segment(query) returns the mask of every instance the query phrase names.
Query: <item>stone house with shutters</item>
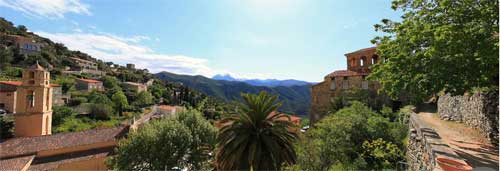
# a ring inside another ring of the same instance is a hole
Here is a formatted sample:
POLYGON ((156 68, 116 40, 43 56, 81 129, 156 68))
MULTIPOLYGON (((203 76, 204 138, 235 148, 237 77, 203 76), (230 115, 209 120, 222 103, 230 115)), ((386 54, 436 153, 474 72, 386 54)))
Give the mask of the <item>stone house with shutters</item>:
POLYGON ((379 57, 376 53, 376 47, 372 47, 368 48, 362 49, 349 53, 345 54, 347 65, 347 70, 337 70, 325 76, 323 81, 311 87, 311 97, 310 120, 312 124, 320 119, 329 111, 331 103, 331 99, 335 97, 342 96, 343 93, 354 88, 372 91, 375 92, 379 89, 380 85, 376 82, 367 80, 366 78, 370 73, 370 66, 380 61, 379 57))

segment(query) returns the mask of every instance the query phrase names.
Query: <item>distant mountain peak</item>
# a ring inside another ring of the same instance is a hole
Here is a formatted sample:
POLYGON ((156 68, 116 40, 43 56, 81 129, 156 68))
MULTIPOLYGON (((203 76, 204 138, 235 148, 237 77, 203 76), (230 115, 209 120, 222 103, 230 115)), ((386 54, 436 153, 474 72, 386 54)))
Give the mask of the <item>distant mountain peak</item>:
POLYGON ((282 80, 274 79, 250 79, 236 78, 232 76, 229 74, 218 74, 214 76, 211 78, 215 80, 234 81, 244 82, 251 85, 260 86, 272 87, 283 86, 289 87, 290 86, 299 86, 303 85, 314 84, 309 82, 291 79, 282 80))
POLYGON ((213 75, 212 79, 217 80, 233 81, 240 81, 240 79, 237 79, 233 77, 229 74, 218 74, 214 76, 213 75))

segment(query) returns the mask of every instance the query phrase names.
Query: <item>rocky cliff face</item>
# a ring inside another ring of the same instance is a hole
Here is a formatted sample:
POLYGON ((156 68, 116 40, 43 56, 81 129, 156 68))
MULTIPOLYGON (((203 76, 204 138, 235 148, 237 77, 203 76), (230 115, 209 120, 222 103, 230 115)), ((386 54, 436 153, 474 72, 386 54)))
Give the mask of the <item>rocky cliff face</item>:
POLYGON ((498 102, 498 91, 491 91, 489 92, 479 92, 471 94, 467 94, 460 96, 452 96, 448 94, 441 96, 438 101, 438 112, 441 119, 446 120, 461 122, 473 128, 477 129, 494 144, 498 145, 498 123, 499 119, 498 102))

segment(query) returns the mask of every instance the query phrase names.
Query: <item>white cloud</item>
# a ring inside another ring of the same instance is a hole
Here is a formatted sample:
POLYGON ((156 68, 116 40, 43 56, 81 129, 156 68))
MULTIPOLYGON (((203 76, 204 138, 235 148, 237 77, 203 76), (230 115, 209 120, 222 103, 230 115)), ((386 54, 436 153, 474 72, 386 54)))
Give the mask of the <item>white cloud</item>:
POLYGON ((72 30, 75 32, 79 32, 79 33, 83 32, 80 28, 76 28, 72 30))
POLYGON ((180 74, 198 75, 202 75, 210 77, 218 73, 219 73, 207 66, 207 60, 205 59, 192 57, 181 55, 169 55, 156 53, 152 50, 150 48, 135 44, 136 43, 142 40, 149 40, 149 37, 145 36, 122 37, 109 34, 105 34, 101 33, 97 34, 85 33, 54 33, 42 32, 40 31, 35 33, 41 36, 46 37, 56 42, 62 43, 72 50, 78 50, 87 53, 96 58, 121 64, 133 63, 140 68, 146 68, 152 72, 168 71, 180 74))
POLYGON ((92 14, 89 10, 89 5, 80 2, 80 0, 0 0, 0 6, 10 8, 14 10, 19 11, 32 16, 52 18, 64 18, 65 13, 70 13, 90 15, 92 14))

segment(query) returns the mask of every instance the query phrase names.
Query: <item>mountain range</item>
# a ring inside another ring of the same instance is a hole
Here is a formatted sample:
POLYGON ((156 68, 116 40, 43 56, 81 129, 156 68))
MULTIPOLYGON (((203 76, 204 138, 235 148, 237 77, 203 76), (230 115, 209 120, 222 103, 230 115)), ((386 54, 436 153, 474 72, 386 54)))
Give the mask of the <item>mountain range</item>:
POLYGON ((219 74, 214 76, 213 75, 212 79, 216 80, 235 81, 244 82, 251 85, 258 86, 274 87, 281 86, 287 86, 285 87, 294 86, 301 86, 314 84, 314 83, 303 81, 291 79, 282 80, 272 79, 250 79, 236 78, 228 74, 219 74))
POLYGON ((261 91, 265 91, 278 96, 278 100, 284 102, 279 110, 279 111, 292 114, 303 115, 307 115, 311 101, 310 100, 310 83, 306 84, 293 85, 291 84, 268 84, 273 86, 259 86, 250 84, 244 81, 240 81, 232 77, 227 77, 223 79, 224 75, 218 76, 214 79, 209 78, 199 75, 195 76, 185 75, 180 75, 168 72, 161 72, 154 75, 158 78, 167 81, 181 83, 186 86, 202 92, 208 95, 227 100, 234 100, 238 101, 242 100, 239 93, 258 93, 261 91), (287 85, 289 86, 282 86, 287 85))

